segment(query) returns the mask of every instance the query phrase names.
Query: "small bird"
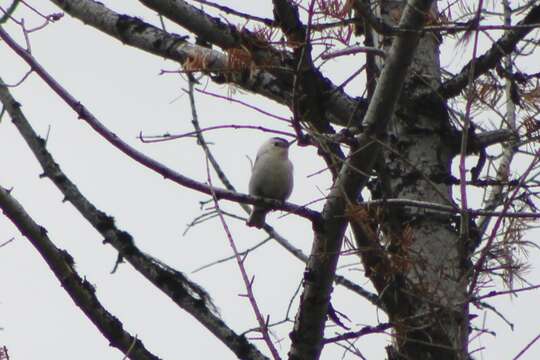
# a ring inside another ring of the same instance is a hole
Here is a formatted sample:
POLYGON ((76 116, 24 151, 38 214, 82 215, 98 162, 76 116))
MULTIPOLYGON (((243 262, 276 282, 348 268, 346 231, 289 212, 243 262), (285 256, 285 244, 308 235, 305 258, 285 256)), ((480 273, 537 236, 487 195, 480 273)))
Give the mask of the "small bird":
MULTIPOLYGON (((249 186, 249 194, 251 195, 269 198, 284 201, 290 196, 293 186, 293 166, 288 157, 288 152, 289 144, 285 139, 278 137, 273 137, 265 142, 258 151, 252 170, 249 186)), ((260 228, 264 225, 266 215, 271 209, 265 206, 255 205, 247 222, 248 226, 260 228)))

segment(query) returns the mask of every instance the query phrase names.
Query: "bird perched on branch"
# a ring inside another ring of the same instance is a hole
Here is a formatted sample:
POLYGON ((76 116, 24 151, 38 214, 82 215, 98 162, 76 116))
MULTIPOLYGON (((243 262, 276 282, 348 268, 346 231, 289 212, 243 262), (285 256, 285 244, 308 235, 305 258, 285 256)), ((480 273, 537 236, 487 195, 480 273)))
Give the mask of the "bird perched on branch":
MULTIPOLYGON (((249 194, 251 195, 269 198, 284 201, 290 196, 293 186, 293 166, 288 157, 289 144, 285 139, 278 137, 273 137, 265 142, 260 148, 255 159, 249 184, 249 194)), ((260 228, 264 225, 266 215, 271 209, 265 206, 255 205, 247 222, 248 226, 260 228)))

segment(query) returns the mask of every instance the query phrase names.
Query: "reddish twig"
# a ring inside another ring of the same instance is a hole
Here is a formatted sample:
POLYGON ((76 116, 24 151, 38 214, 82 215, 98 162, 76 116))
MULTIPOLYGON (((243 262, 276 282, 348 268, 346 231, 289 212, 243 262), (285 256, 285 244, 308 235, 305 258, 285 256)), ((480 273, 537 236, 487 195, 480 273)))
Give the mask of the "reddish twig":
POLYGON ((198 92, 203 94, 212 96, 218 98, 223 99, 240 104, 254 110, 263 114, 281 121, 290 122, 290 119, 272 114, 255 106, 249 104, 240 100, 232 98, 228 96, 225 96, 214 93, 204 90, 198 89, 194 89, 198 92))
MULTIPOLYGON (((487 258, 491 246, 497 237, 497 232, 502 223, 504 216, 500 215, 498 218, 484 247, 478 260, 474 266, 472 278, 468 293, 472 294, 475 288, 482 269, 487 258)), ((528 167, 523 173, 518 184, 506 202, 503 207, 502 213, 504 214, 508 213, 508 209, 517 196, 522 184, 526 181, 527 177, 540 160, 540 150, 536 152, 536 156, 531 162, 528 167)))
POLYGON ((221 125, 213 126, 201 129, 197 131, 193 131, 181 134, 173 135, 167 134, 155 136, 144 136, 141 132, 138 137, 143 143, 151 143, 167 141, 187 137, 192 137, 204 132, 221 129, 253 129, 265 132, 273 133, 294 138, 296 136, 292 133, 276 130, 275 130, 260 126, 248 125, 241 125, 230 124, 226 125, 221 125))
POLYGON ((534 343, 540 339, 540 334, 539 334, 524 347, 512 360, 516 360, 520 358, 534 343))
POLYGON ((210 195, 214 192, 218 199, 224 199, 236 202, 264 205, 271 208, 287 211, 311 220, 315 224, 319 224, 321 217, 319 212, 297 205, 270 199, 261 198, 222 189, 211 189, 208 185, 185 176, 149 157, 128 144, 122 140, 105 126, 79 101, 75 98, 66 90, 38 63, 34 57, 15 42, 4 29, 0 28, 0 38, 26 62, 27 62, 49 87, 70 107, 78 114, 79 118, 83 120, 94 129, 97 133, 122 152, 144 166, 160 174, 167 179, 185 187, 210 195))
POLYGON ((524 288, 508 290, 504 291, 491 291, 488 293, 484 295, 480 296, 474 298, 474 301, 480 300, 497 296, 510 294, 511 295, 521 292, 535 290, 540 288, 540 285, 534 285, 532 286, 524 287, 524 288))
POLYGON ((279 360, 280 356, 270 338, 267 321, 264 318, 259 308, 253 292, 253 283, 254 277, 250 280, 247 274, 244 264, 247 254, 248 253, 241 254, 238 250, 229 228, 219 206, 219 202, 212 183, 209 162, 206 158, 207 180, 211 190, 211 194, 217 213, 234 254, 245 285, 247 294, 246 295, 255 314, 259 326, 259 330, 272 355, 275 360, 279 360))
MULTIPOLYGON (((469 239, 469 220, 467 195, 466 172, 466 166, 467 148, 470 125, 470 120, 471 108, 474 101, 473 99, 474 91, 473 85, 474 79, 475 64, 474 60, 477 56, 479 35, 480 32, 476 28, 475 33, 472 57, 471 66, 469 70, 468 88, 468 92, 464 122, 462 129, 462 135, 460 153, 459 169, 460 181, 461 212, 460 235, 463 242, 467 242, 469 239)), ((483 0, 480 0, 478 4, 476 15, 476 19, 479 19, 475 26, 478 26, 483 4, 483 0)))

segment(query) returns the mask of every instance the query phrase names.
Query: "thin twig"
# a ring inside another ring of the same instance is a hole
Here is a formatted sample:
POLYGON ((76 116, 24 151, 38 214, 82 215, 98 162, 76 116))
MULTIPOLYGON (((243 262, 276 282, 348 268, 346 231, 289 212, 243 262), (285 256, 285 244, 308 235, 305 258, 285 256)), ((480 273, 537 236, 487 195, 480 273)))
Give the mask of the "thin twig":
MULTIPOLYGON (((197 134, 198 143, 203 149, 218 176, 224 185, 228 190, 236 192, 236 190, 227 177, 213 156, 200 129, 197 112, 195 106, 193 90, 210 95, 228 99, 219 95, 199 90, 194 88, 194 84, 190 84, 188 94, 192 108, 192 123, 196 131, 200 131, 197 134)), ((270 225, 265 224, 262 229, 280 245, 302 262, 307 263, 309 257, 299 249, 293 245, 270 225)), ((344 277, 340 275, 336 275, 335 280, 336 284, 340 285, 363 297, 376 306, 381 307, 381 302, 377 295, 370 292, 344 277)), ((246 213, 250 213, 249 207, 244 204, 238 203, 246 213)), ((222 210, 221 213, 230 216, 235 216, 222 210)), ((188 78, 190 82, 192 81, 188 78)))
POLYGON ((247 297, 254 312, 259 325, 261 334, 263 339, 267 345, 274 359, 275 360, 279 360, 280 356, 270 338, 266 321, 265 320, 260 311, 253 292, 253 281, 248 276, 244 265, 245 257, 241 255, 237 248, 234 240, 223 215, 220 210, 218 198, 214 190, 212 182, 209 162, 206 158, 207 180, 211 190, 211 194, 223 228, 226 234, 227 238, 235 256, 247 293, 247 297))
POLYGON ((540 285, 532 285, 534 286, 530 286, 522 288, 503 291, 490 291, 489 293, 473 298, 473 301, 503 295, 513 295, 520 292, 535 290, 540 288, 540 285))
POLYGON ((15 238, 13 236, 12 238, 0 244, 0 248, 5 246, 14 241, 15 238))
MULTIPOLYGON (((236 255, 231 255, 233 256, 226 257, 212 262, 202 266, 192 271, 192 273, 195 273, 208 268, 215 265, 223 263, 236 258, 236 255)), ((272 239, 271 237, 267 237, 267 238, 253 246, 249 248, 238 253, 239 255, 243 257, 250 253, 251 252, 265 244, 272 239)))
POLYGON ((236 99, 229 96, 226 96, 215 93, 205 90, 199 89, 195 89, 197 92, 214 97, 222 99, 242 105, 272 118, 289 123, 290 123, 290 119, 273 114, 253 105, 251 105, 241 100, 236 99))
POLYGON ((534 338, 511 360, 516 360, 520 358, 534 343, 540 339, 540 334, 539 334, 534 338))
POLYGON ((152 143, 168 141, 186 137, 195 137, 199 134, 204 132, 208 132, 213 130, 230 129, 238 130, 239 129, 252 129, 270 133, 278 134, 284 136, 293 137, 294 139, 295 135, 288 132, 271 129, 265 127, 252 125, 242 125, 228 124, 226 125, 220 125, 212 126, 194 131, 189 132, 181 134, 176 134, 150 135, 143 135, 141 132, 138 137, 141 142, 146 143, 152 143))
POLYGON ((325 339, 323 341, 325 344, 351 339, 357 338, 368 334, 384 332, 384 331, 393 327, 393 323, 382 323, 375 326, 366 326, 361 329, 357 331, 352 332, 348 332, 334 337, 325 339))
POLYGON ((144 347, 143 343, 124 329, 122 323, 105 308, 97 297, 94 287, 84 278, 80 276, 74 267, 73 257, 66 251, 58 248, 48 236, 45 228, 35 222, 18 201, 11 196, 10 192, 0 186, 0 208, 5 215, 19 230, 39 253, 74 303, 78 306, 109 342, 113 346, 125 354, 129 351, 134 352, 130 358, 140 360, 159 360, 159 358, 144 347))
MULTIPOLYGON (((448 213, 461 213, 464 211, 458 208, 447 206, 436 203, 407 199, 397 199, 380 199, 363 202, 358 204, 359 206, 370 207, 399 206, 405 206, 426 209, 448 213)), ((523 218, 536 219, 540 218, 540 213, 536 212, 519 212, 497 211, 492 211, 468 209, 467 208, 466 213, 472 216, 492 216, 512 218, 523 218)))
MULTIPOLYGON (((473 84, 474 80, 475 62, 474 60, 477 56, 479 35, 480 31, 476 28, 475 33, 472 57, 473 61, 469 70, 468 89, 466 108, 462 130, 462 134, 460 152, 459 168, 460 182, 461 211, 460 230, 460 236, 463 243, 467 243, 469 240, 469 220, 467 194, 466 173, 466 166, 465 164, 467 155, 468 139, 471 120, 470 118, 472 105, 474 101, 474 89, 473 84)), ((477 7, 476 18, 479 24, 483 4, 483 0, 480 0, 477 7)))
MULTIPOLYGON (((487 259, 492 244, 496 238, 497 232, 502 223, 503 217, 498 217, 494 225, 486 244, 482 250, 479 258, 474 266, 473 271, 472 278, 470 282, 469 291, 468 290, 469 295, 473 293, 482 269, 487 259)), ((531 162, 526 170, 522 174, 520 178, 520 184, 516 187, 503 206, 503 213, 507 213, 508 209, 515 199, 522 185, 526 180, 530 173, 540 161, 540 150, 537 150, 535 158, 531 162)))
POLYGON ((260 22, 267 26, 271 27, 276 26, 273 20, 268 18, 264 18, 256 16, 241 12, 229 7, 205 0, 192 0, 199 3, 212 7, 229 14, 250 20, 260 22))
POLYGON ((39 76, 62 100, 78 114, 79 118, 88 123, 95 131, 112 145, 122 152, 142 165, 160 174, 166 178, 180 185, 209 195, 213 192, 220 199, 226 199, 231 201, 252 204, 264 205, 271 208, 289 211, 311 220, 314 224, 318 224, 321 218, 319 212, 300 206, 276 200, 252 196, 221 189, 214 188, 210 189, 208 185, 185 176, 144 154, 124 141, 116 134, 110 130, 102 123, 79 101, 75 98, 54 79, 36 60, 32 55, 19 46, 9 34, 0 27, 0 38, 26 62, 30 65, 39 76))
POLYGON ((360 46, 352 46, 344 49, 337 50, 332 52, 325 53, 321 55, 321 59, 326 60, 334 58, 348 55, 352 55, 360 53, 371 53, 379 56, 385 59, 386 54, 383 50, 376 48, 372 47, 360 46))

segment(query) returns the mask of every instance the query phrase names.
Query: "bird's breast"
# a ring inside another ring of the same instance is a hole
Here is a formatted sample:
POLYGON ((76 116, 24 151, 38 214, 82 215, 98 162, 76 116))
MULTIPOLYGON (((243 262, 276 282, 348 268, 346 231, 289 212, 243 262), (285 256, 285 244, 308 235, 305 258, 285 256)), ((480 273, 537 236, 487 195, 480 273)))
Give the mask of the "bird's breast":
POLYGON ((251 195, 267 197, 280 200, 284 200, 288 198, 292 192, 293 180, 293 173, 292 164, 287 158, 268 156, 259 157, 254 165, 249 186, 249 191, 251 195))

